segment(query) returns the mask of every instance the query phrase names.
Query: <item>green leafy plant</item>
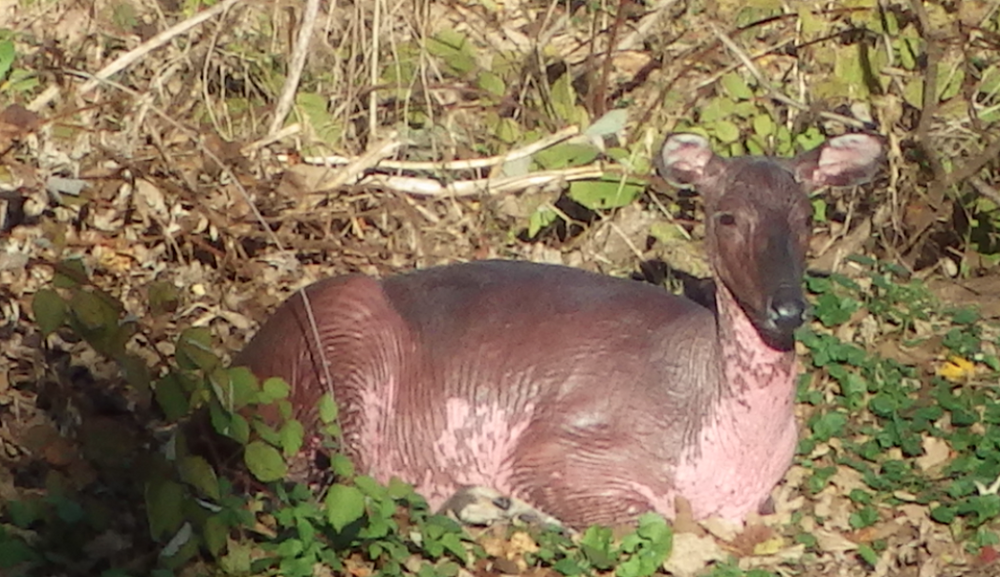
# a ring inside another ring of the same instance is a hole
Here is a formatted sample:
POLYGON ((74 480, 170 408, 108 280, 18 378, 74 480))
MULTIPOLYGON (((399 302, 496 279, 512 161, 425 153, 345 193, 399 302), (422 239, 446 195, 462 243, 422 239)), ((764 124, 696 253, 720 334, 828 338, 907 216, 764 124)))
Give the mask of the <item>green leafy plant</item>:
MULTIPOLYGON (((898 504, 900 494, 911 494, 917 502, 931 505, 931 518, 969 536, 983 534, 982 542, 989 542, 995 534, 994 520, 1000 513, 1000 499, 995 488, 1000 469, 996 448, 1000 442, 1000 396, 994 387, 961 387, 956 381, 979 366, 996 374, 997 360, 984 346, 984 329, 974 311, 950 310, 937 304, 921 282, 908 278, 898 267, 858 257, 854 261, 868 267, 866 274, 856 280, 837 275, 807 278, 807 287, 815 297, 815 316, 818 323, 800 330, 800 342, 808 349, 811 366, 833 386, 826 392, 808 386, 810 379, 805 379, 799 389, 800 400, 817 408, 806 423, 809 434, 800 444, 800 456, 810 455, 820 445, 836 438, 844 449, 832 457, 802 463, 813 472, 806 485, 814 492, 825 487, 840 465, 859 471, 869 490, 854 489, 849 496, 855 507, 848 522, 858 531, 881 521, 880 508, 898 504), (952 369, 927 378, 913 367, 881 357, 868 348, 836 337, 838 329, 863 312, 863 317, 877 321, 881 334, 894 334, 904 343, 917 344, 928 341, 927 328, 933 328, 940 339, 942 356, 959 360, 952 369), (916 464, 916 458, 926 456, 927 447, 936 447, 955 458, 944 458, 932 470, 916 464)), ((878 561, 877 542, 860 548, 857 554, 872 566, 878 561)))
MULTIPOLYGON (((243 367, 225 367, 214 350, 211 334, 203 328, 182 329, 174 345, 174 357, 158 370, 146 366, 144 375, 163 373, 141 387, 151 392, 166 420, 179 425, 167 451, 146 464, 146 474, 135 479, 144 504, 150 539, 160 544, 159 571, 169 571, 211 559, 224 574, 275 572, 292 577, 310 577, 318 563, 340 573, 347 563, 363 563, 386 575, 453 576, 485 553, 462 527, 448 517, 432 514, 410 485, 393 478, 386 486, 356 472, 350 460, 335 452, 339 445, 338 406, 326 395, 318 404, 318 430, 308 432, 292 415, 288 385, 277 378, 260 382, 243 367), (334 480, 318 494, 301 483, 288 483, 289 460, 299 458, 307 435, 321 434, 320 445, 331 450, 330 469, 334 480), (196 448, 207 440, 226 439, 226 443, 211 442, 209 452, 196 448), (240 455, 244 468, 231 466, 230 454, 240 455), (213 436, 205 438, 197 423, 206 423, 213 436)), ((142 329, 126 320, 113 296, 93 287, 75 260, 62 263, 53 288, 37 292, 32 307, 39 325, 47 336, 62 330, 78 336, 128 371, 138 357, 129 351, 133 337, 142 329)), ((612 570, 621 577, 645 577, 657 572, 671 551, 672 531, 661 516, 643 515, 635 531, 616 541, 608 528, 589 528, 577 545, 555 530, 536 531, 539 548, 528 560, 570 576, 612 570)), ((89 535, 98 529, 80 501, 52 492, 46 501, 9 502, 5 512, 12 530, 27 530, 44 523, 49 535, 89 535)), ((60 565, 57 557, 46 556, 44 544, 33 544, 6 530, 0 533, 0 560, 8 565, 36 569, 60 565)), ((153 287, 149 293, 159 295, 157 308, 172 310, 170 292, 153 287)), ((70 555, 82 557, 82 541, 70 555)))
POLYGON ((0 96, 18 93, 22 94, 31 92, 39 85, 35 74, 30 70, 14 66, 18 58, 15 32, 7 29, 0 28, 0 96))

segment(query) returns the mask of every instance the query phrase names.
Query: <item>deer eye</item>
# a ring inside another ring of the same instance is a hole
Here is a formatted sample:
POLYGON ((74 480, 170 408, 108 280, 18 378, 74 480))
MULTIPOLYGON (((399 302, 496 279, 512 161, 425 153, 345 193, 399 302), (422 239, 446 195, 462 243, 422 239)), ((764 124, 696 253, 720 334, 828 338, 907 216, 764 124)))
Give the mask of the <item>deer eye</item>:
POLYGON ((716 218, 718 223, 724 226, 732 226, 736 224, 736 217, 731 213, 727 212, 717 213, 716 218))

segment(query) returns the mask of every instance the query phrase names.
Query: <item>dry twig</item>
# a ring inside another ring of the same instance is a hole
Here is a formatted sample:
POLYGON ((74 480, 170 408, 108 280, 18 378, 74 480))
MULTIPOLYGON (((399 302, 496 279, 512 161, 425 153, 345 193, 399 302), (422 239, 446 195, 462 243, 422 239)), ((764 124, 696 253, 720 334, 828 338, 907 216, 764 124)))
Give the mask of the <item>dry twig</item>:
POLYGON ((272 136, 278 133, 293 104, 310 45, 313 30, 319 8, 319 0, 307 0, 305 9, 300 20, 294 50, 284 84, 269 127, 268 134, 272 136))
POLYGON ((134 49, 122 55, 93 75, 93 78, 84 83, 80 88, 79 93, 84 94, 96 88, 104 80, 121 71, 140 60, 150 53, 161 47, 174 38, 191 30, 206 21, 224 13, 240 0, 225 0, 218 4, 183 21, 154 36, 134 49))
MULTIPOLYGON (((760 85, 768 91, 769 96, 780 102, 798 110, 808 112, 811 108, 806 104, 795 100, 777 89, 764 75, 754 63, 755 59, 761 56, 751 57, 736 44, 729 36, 722 32, 715 23, 710 23, 712 31, 720 42, 734 54, 754 77, 760 85)), ((818 113, 820 117, 841 122, 846 125, 856 128, 864 128, 865 124, 862 120, 835 113, 822 111, 818 113)), ((768 54, 773 51, 769 49, 763 53, 768 54)))
POLYGON ((485 194, 495 195, 524 190, 533 187, 543 187, 554 183, 597 178, 604 174, 605 170, 599 166, 584 166, 560 170, 542 171, 519 176, 456 181, 445 184, 431 178, 424 178, 375 174, 368 177, 363 182, 382 186, 401 192, 417 196, 467 197, 485 194))
MULTIPOLYGON (((555 145, 579 134, 579 128, 575 126, 570 126, 540 140, 512 150, 500 155, 482 158, 447 161, 403 161, 383 160, 378 163, 379 168, 390 170, 425 171, 439 170, 456 171, 478 169, 501 165, 516 160, 530 156, 544 149, 555 145)), ((306 164, 324 166, 347 165, 354 163, 355 159, 336 155, 324 157, 303 157, 302 162, 306 164)), ((286 162, 290 160, 289 155, 278 155, 278 161, 286 162)))

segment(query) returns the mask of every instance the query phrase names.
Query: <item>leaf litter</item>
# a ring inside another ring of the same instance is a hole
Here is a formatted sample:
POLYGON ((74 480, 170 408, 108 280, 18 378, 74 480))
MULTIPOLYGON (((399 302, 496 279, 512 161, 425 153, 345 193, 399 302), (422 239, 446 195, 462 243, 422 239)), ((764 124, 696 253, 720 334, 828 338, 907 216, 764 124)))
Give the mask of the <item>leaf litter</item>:
MULTIPOLYGON (((255 8, 220 10, 224 25, 208 22, 104 77, 133 87, 129 90, 93 81, 86 92, 72 78, 48 79, 43 70, 106 71, 111 58, 149 39, 142 22, 121 17, 130 11, 154 23, 157 15, 127 3, 98 3, 91 14, 63 2, 46 10, 0 2, 16 55, 0 94, 0 137, 4 248, 1 258, 3 368, 0 374, 0 497, 9 502, 110 487, 126 462, 141 458, 141 443, 115 443, 127 437, 154 444, 151 397, 123 386, 116 367, 78 340, 40 334, 30 298, 50 285, 65 257, 77 258, 99 291, 107 292, 144 330, 131 349, 154 366, 160 356, 173 354, 176 335, 186 327, 210 327, 219 351, 237 351, 256 323, 293 291, 330 274, 357 271, 377 275, 471 258, 521 258, 569 264, 616 274, 632 273, 636 259, 678 261, 652 238, 654 221, 669 219, 687 233, 698 233, 696 209, 684 197, 648 194, 622 208, 587 212, 561 199, 569 168, 543 182, 513 181, 511 192, 456 195, 437 171, 397 174, 429 161, 464 161, 508 152, 480 135, 501 134, 497 102, 455 91, 454 78, 485 70, 484 90, 496 94, 510 88, 502 69, 519 64, 509 55, 530 52, 540 31, 556 64, 586 72, 579 77, 616 90, 639 127, 618 129, 647 156, 663 130, 708 113, 696 91, 718 82, 733 111, 758 99, 745 76, 725 68, 737 58, 718 49, 706 23, 671 2, 628 19, 624 38, 611 36, 613 18, 596 34, 550 6, 506 2, 495 15, 460 3, 431 3, 429 19, 457 50, 432 51, 416 61, 447 82, 418 86, 434 120, 405 118, 412 92, 379 104, 376 123, 340 105, 366 89, 358 70, 312 71, 314 83, 299 88, 324 106, 296 117, 285 138, 264 146, 259 93, 273 94, 277 68, 268 68, 252 43, 264 37, 255 8), (352 173, 295 163, 306 152, 333 150, 358 163, 352 173), (516 232, 542 208, 567 219, 540 226, 540 241, 526 243, 516 232), (416 128, 384 153, 363 143, 407 121, 416 128), (172 314, 150 314, 157 284, 174 287, 172 314), (409 187, 439 182, 439 196, 408 195, 409 187), (621 48, 602 73, 600 55, 617 41, 621 48), (62 45, 61 61, 39 47, 48 42, 62 45), (380 170, 382 158, 415 164, 380 170), (654 17, 662 28, 636 36, 654 17), (540 199, 517 207, 510 202, 534 194, 540 199), (211 51, 221 37, 228 52, 211 51), (698 62, 707 53, 718 62, 698 62)), ((774 492, 775 512, 739 527, 678 517, 668 572, 695 575, 713 563, 799 575, 988 576, 1000 571, 995 542, 975 543, 930 515, 932 505, 905 487, 863 508, 870 483, 851 461, 851 445, 877 433, 862 426, 879 420, 858 410, 858 428, 816 443, 774 492), (814 492, 808 483, 823 468, 827 483, 814 492)), ((875 342, 883 357, 921 368, 917 380, 926 384, 934 374, 955 387, 996 386, 996 367, 944 350, 943 318, 915 321, 909 326, 874 316, 867 306, 836 330, 841 340, 875 342)), ((943 211, 905 195, 888 212, 866 211, 866 200, 842 195, 830 200, 830 211, 887 231, 899 220, 915 235, 889 235, 864 249, 882 257, 904 252, 907 267, 934 272, 953 246, 939 242, 943 211)), ((122 514, 84 548, 90 558, 72 567, 80 573, 100 563, 125 564, 136 548, 153 553, 144 524, 139 508, 122 514)), ((988 262, 976 261, 985 274, 967 279, 933 278, 928 287, 947 304, 976 306, 994 320, 996 271, 988 262)), ((489 530, 479 539, 499 573, 556 574, 524 562, 539 547, 528 533, 489 530)), ((949 463, 962 455, 945 437, 919 432, 916 458, 890 447, 889 459, 912 462, 928 479, 941 481, 949 463)), ((533 83, 549 82, 556 123, 593 121, 577 84, 535 76, 533 83)), ((948 117, 933 128, 955 157, 977 157, 970 122, 948 117)), ((801 407, 803 422, 834 406, 845 390, 835 378, 819 374, 811 383, 824 402, 801 407)), ((778 21, 751 27, 745 50, 772 48, 792 33, 778 21)), ((848 219, 817 224, 828 243, 819 258, 855 244, 848 219)), ((871 107, 888 119, 901 99, 917 107, 920 76, 914 70, 902 94, 890 93, 871 107)), ((710 130, 725 143, 745 136, 740 119, 722 115, 710 130)), ((959 17, 968 24, 988 26, 989 2, 965 2, 959 17)), ((403 14, 389 38, 410 53, 419 42, 403 14)), ((503 129, 536 139, 557 131, 521 118, 503 129)), ((756 62, 769 77, 780 78, 795 63, 773 54, 756 62)), ((371 7, 334 7, 327 21, 363 22, 371 7)), ((890 159, 891 178, 918 182, 913 165, 897 155, 890 159)), ((371 575, 370 563, 352 556, 344 564, 351 575, 371 575)), ((836 95, 842 88, 817 67, 818 91, 836 95)), ((824 64, 850 72, 850 52, 838 50, 824 64)), ((979 355, 995 355, 996 330, 986 327, 979 355)), ((752 116, 749 123, 760 134, 776 131, 768 116, 752 116)), ((962 78, 948 75, 941 89, 955 102, 962 78)), ((839 17, 819 10, 810 21, 832 28, 839 17)), ((680 270, 705 270, 696 248, 680 270)), ((734 2, 718 2, 720 13, 748 17, 734 2)), ((996 483, 975 479, 978 495, 996 495, 996 483)), ((450 180, 478 183, 490 175, 469 171, 450 180)), ((321 45, 316 62, 335 60, 334 45, 321 45)), ((938 6, 929 6, 930 21, 951 22, 938 6)), ((956 425, 942 415, 935 431, 954 432, 956 425)), ((593 179, 595 166, 570 167, 593 179)), ((347 31, 326 38, 348 46, 347 31)), ((886 122, 894 137, 907 136, 899 125, 886 122)), ((976 121, 991 122, 984 109, 976 121)))

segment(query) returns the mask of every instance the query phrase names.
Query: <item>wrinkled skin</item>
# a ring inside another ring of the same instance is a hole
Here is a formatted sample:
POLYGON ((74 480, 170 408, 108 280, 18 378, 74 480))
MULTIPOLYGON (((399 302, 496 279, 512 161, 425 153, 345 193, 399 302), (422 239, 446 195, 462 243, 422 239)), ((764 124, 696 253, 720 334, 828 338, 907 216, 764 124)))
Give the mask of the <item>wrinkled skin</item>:
POLYGON ((315 403, 327 391, 339 402, 347 450, 360 469, 384 481, 395 475, 410 482, 438 508, 468 487, 486 487, 536 508, 571 527, 625 522, 650 509, 673 517, 678 496, 688 500, 696 517, 718 516, 738 520, 765 502, 791 461, 797 438, 794 416, 795 367, 791 332, 802 323, 805 305, 800 286, 809 232, 808 188, 861 181, 870 175, 882 150, 878 139, 863 135, 846 135, 794 160, 716 157, 701 137, 677 134, 666 140, 658 165, 667 180, 697 188, 705 198, 707 247, 719 286, 714 311, 646 284, 556 266, 497 261, 470 263, 424 270, 379 281, 361 276, 338 277, 315 284, 280 307, 238 358, 260 377, 283 376, 293 387, 293 406, 308 428, 316 423, 315 403), (306 300, 316 320, 315 335, 306 314, 306 300))

